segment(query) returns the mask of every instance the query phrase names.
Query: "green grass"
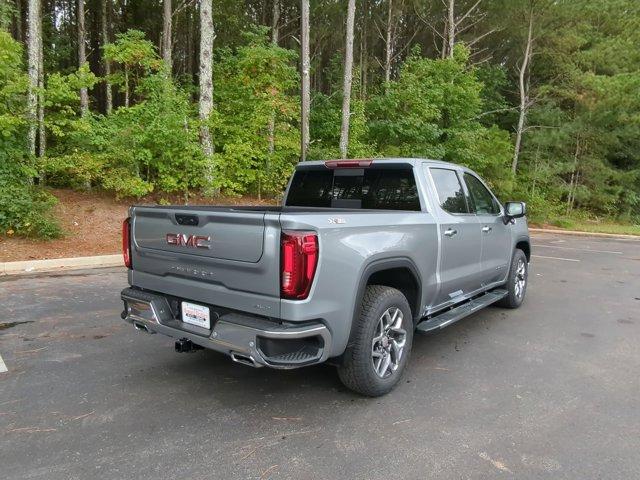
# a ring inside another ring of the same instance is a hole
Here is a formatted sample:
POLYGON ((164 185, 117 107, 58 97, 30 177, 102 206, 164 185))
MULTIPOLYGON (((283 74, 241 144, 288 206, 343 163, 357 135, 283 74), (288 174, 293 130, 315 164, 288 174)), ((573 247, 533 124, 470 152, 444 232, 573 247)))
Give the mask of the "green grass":
POLYGON ((536 226, 586 232, 618 234, 633 235, 640 236, 640 224, 625 224, 615 223, 608 221, 598 221, 579 219, 563 218, 560 218, 545 222, 531 222, 536 226))

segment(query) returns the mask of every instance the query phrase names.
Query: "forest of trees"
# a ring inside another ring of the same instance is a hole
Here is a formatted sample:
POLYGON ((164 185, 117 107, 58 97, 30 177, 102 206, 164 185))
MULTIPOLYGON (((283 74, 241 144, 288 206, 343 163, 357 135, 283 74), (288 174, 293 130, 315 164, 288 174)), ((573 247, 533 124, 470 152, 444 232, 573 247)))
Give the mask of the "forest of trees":
POLYGON ((640 222, 640 1, 631 0, 0 0, 0 233, 52 237, 61 233, 49 213, 54 200, 48 187, 107 191, 118 197, 142 197, 152 192, 183 197, 188 203, 190 195, 248 195, 273 198, 282 192, 293 166, 301 159, 408 156, 442 159, 469 166, 484 176, 503 199, 526 199, 533 219, 605 217, 622 222, 640 222))

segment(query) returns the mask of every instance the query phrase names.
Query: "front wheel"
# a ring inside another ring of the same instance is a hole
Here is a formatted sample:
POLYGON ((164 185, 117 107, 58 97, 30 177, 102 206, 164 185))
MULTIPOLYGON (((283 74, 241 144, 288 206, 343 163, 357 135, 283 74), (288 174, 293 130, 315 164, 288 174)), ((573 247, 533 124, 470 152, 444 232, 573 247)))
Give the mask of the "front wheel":
POLYGON ((516 249, 511 262, 509 274, 506 286, 508 293, 505 297, 498 302, 497 305, 508 308, 517 308, 523 303, 526 291, 528 280, 528 264, 526 256, 522 250, 516 249))
POLYGON ((361 394, 374 397, 386 394, 398 383, 405 369, 411 348, 413 336, 413 322, 410 308, 405 296, 398 290, 390 287, 374 285, 366 288, 359 317, 354 319, 353 336, 338 369, 339 376, 344 385, 361 394))

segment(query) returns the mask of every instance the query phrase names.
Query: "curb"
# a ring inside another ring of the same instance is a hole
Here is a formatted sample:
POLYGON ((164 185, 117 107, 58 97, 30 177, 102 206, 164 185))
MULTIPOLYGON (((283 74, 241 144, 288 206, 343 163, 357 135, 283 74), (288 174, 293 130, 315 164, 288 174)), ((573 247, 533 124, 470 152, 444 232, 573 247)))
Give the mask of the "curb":
POLYGON ((636 240, 640 240, 640 236, 635 235, 623 234, 616 234, 596 232, 574 231, 570 230, 550 229, 536 228, 529 228, 529 232, 544 233, 561 234, 583 236, 590 236, 610 238, 629 239, 636 240))
MULTIPOLYGON (((45 273, 93 268, 119 267, 124 265, 121 253, 113 255, 104 255, 84 257, 67 258, 5 262, 0 263, 0 277, 5 276, 30 274, 35 273, 45 273)), ((615 234, 592 232, 587 232, 553 229, 529 228, 529 232, 601 237, 637 240, 640 241, 640 236, 620 234, 615 234)))
POLYGON ((121 253, 114 255, 105 255, 85 257, 67 258, 40 260, 17 261, 0 263, 0 276, 21 275, 35 273, 45 273, 92 268, 97 268, 116 267, 123 266, 123 261, 121 253))

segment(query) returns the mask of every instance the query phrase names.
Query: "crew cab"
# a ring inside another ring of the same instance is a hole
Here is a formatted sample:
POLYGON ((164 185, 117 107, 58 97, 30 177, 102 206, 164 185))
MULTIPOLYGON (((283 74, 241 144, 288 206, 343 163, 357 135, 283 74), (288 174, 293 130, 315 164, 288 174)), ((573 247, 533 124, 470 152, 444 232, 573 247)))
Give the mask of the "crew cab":
POLYGON ((130 286, 120 293, 125 306, 121 317, 140 331, 165 334, 176 339, 176 350, 183 352, 206 348, 229 354, 233 361, 254 367, 293 368, 326 362, 336 365, 344 385, 364 395, 377 396, 389 392, 400 379, 409 359, 414 333, 435 331, 494 303, 510 308, 519 307, 525 298, 531 249, 524 202, 500 203, 484 181, 473 171, 455 164, 424 159, 391 158, 387 159, 311 161, 298 164, 290 181, 281 206, 132 206, 123 225, 123 251, 130 286))

